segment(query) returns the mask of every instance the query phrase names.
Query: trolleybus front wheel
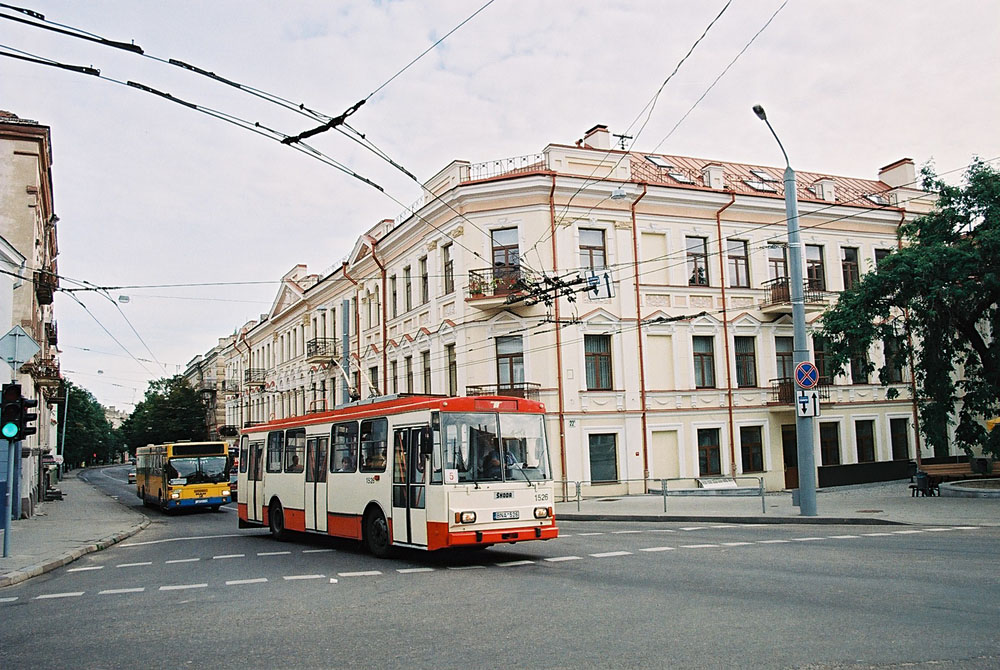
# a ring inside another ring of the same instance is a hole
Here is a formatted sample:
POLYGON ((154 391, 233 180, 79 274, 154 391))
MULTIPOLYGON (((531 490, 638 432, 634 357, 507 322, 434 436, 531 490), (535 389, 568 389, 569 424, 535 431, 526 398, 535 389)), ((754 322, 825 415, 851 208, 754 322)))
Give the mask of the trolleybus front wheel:
POLYGON ((268 518, 269 529, 274 539, 281 541, 287 539, 287 534, 284 523, 283 510, 280 502, 274 500, 269 507, 268 518))
POLYGON ((391 546, 389 536, 388 524, 382 512, 376 510, 368 513, 365 520, 364 538, 365 544, 369 551, 377 557, 383 558, 389 555, 391 546))

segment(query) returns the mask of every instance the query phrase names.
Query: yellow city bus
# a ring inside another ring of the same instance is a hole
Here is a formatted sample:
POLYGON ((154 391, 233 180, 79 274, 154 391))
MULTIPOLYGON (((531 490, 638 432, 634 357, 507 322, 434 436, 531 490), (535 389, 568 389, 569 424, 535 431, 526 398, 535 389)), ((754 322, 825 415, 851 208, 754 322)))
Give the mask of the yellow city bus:
POLYGON ((136 477, 137 495, 147 505, 153 504, 167 511, 183 508, 208 507, 214 510, 231 501, 228 448, 225 442, 179 442, 141 447, 136 450, 136 477))

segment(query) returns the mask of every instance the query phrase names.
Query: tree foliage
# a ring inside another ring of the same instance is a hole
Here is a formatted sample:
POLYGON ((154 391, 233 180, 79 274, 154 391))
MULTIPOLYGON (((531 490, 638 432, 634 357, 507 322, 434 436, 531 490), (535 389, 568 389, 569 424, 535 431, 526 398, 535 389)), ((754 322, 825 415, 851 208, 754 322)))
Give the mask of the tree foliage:
MULTIPOLYGON (((902 247, 888 256, 854 288, 843 292, 838 303, 823 315, 823 334, 831 343, 830 358, 834 369, 842 369, 852 357, 862 359, 876 342, 895 352, 895 363, 912 361, 922 430, 937 455, 948 454, 949 426, 954 426, 954 442, 969 454, 975 447, 1000 458, 1000 430, 987 431, 983 420, 997 416, 1000 405, 1000 349, 996 339, 1000 322, 1000 172, 977 159, 969 168, 961 186, 948 186, 925 167, 923 189, 940 194, 935 210, 899 227, 902 247)), ((892 377, 893 356, 879 368, 879 380, 886 385, 892 377)))
POLYGON ((136 407, 120 428, 123 437, 132 452, 139 446, 183 440, 206 440, 208 433, 206 422, 206 407, 202 397, 179 376, 151 381, 144 398, 136 407))
POLYGON ((63 455, 68 466, 76 466, 84 463, 109 462, 119 449, 120 439, 105 416, 104 408, 89 391, 66 380, 65 386, 68 403, 58 425, 58 437, 64 446, 63 455), (65 439, 61 436, 65 426, 65 439))

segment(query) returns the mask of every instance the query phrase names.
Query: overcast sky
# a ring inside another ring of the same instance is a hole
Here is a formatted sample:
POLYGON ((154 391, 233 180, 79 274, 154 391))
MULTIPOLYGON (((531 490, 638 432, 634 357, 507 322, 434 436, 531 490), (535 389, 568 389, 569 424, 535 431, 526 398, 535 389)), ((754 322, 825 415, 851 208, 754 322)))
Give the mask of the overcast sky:
MULTIPOLYGON (((182 371, 188 361, 270 307, 280 277, 298 262, 317 272, 341 262, 362 230, 403 210, 395 201, 335 170, 273 141, 133 88, 65 71, 0 57, 0 108, 51 127, 60 276, 104 286, 143 286, 111 291, 127 321, 108 297, 78 292, 88 311, 60 293, 55 302, 63 373, 107 404, 128 410, 143 397, 147 380, 182 371), (156 285, 202 283, 189 289, 156 285), (236 286, 224 282, 270 282, 236 286)), ((783 0, 734 0, 664 89, 633 149, 782 167, 781 153, 750 107, 762 103, 797 169, 874 179, 880 167, 907 156, 945 172, 1000 155, 1000 2, 895 0, 839 2, 791 0, 674 132, 674 126, 780 6, 783 0)), ((370 99, 349 122, 423 181, 456 158, 477 162, 538 152, 548 143, 572 143, 597 122, 624 133, 726 2, 668 0, 497 0, 370 99)), ((178 59, 333 116, 368 95, 487 1, 171 2, 16 0, 53 21, 117 41, 133 41, 152 57, 178 59)), ((180 98, 292 134, 316 125, 307 118, 165 63, 0 19, 0 44, 58 61, 98 68, 106 78, 137 81, 180 98)), ((409 204, 421 195, 417 186, 339 134, 313 138, 314 146, 383 186, 396 201, 409 204)))

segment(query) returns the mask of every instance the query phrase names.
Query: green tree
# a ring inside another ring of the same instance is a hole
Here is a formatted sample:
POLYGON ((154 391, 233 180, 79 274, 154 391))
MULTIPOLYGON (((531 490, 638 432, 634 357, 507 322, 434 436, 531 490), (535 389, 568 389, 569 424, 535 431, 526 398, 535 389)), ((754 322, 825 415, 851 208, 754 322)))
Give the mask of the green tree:
POLYGON ((58 435, 61 442, 65 444, 63 453, 66 464, 75 467, 83 463, 109 462, 116 453, 119 441, 106 417, 104 408, 89 391, 66 380, 65 387, 68 403, 65 407, 65 413, 58 425, 58 435), (65 425, 64 443, 62 434, 65 425))
MULTIPOLYGON (((903 246, 880 262, 876 271, 866 274, 854 289, 842 293, 837 304, 823 315, 823 334, 831 341, 831 359, 834 369, 842 369, 852 357, 864 360, 870 347, 878 342, 893 354, 878 370, 881 383, 889 384, 900 364, 912 360, 921 427, 936 455, 947 455, 949 426, 955 425, 955 444, 968 453, 977 447, 996 458, 1000 457, 1000 430, 986 431, 984 420, 996 416, 1000 407, 1000 350, 997 340, 1000 325, 1000 172, 977 159, 969 168, 960 187, 946 185, 927 168, 923 169, 923 189, 939 194, 935 210, 899 227, 903 246)), ((876 369, 869 361, 868 372, 876 369)))
POLYGON ((151 381, 144 397, 120 428, 122 437, 132 454, 138 446, 184 440, 207 440, 206 406, 198 392, 187 384, 181 375, 151 381))

